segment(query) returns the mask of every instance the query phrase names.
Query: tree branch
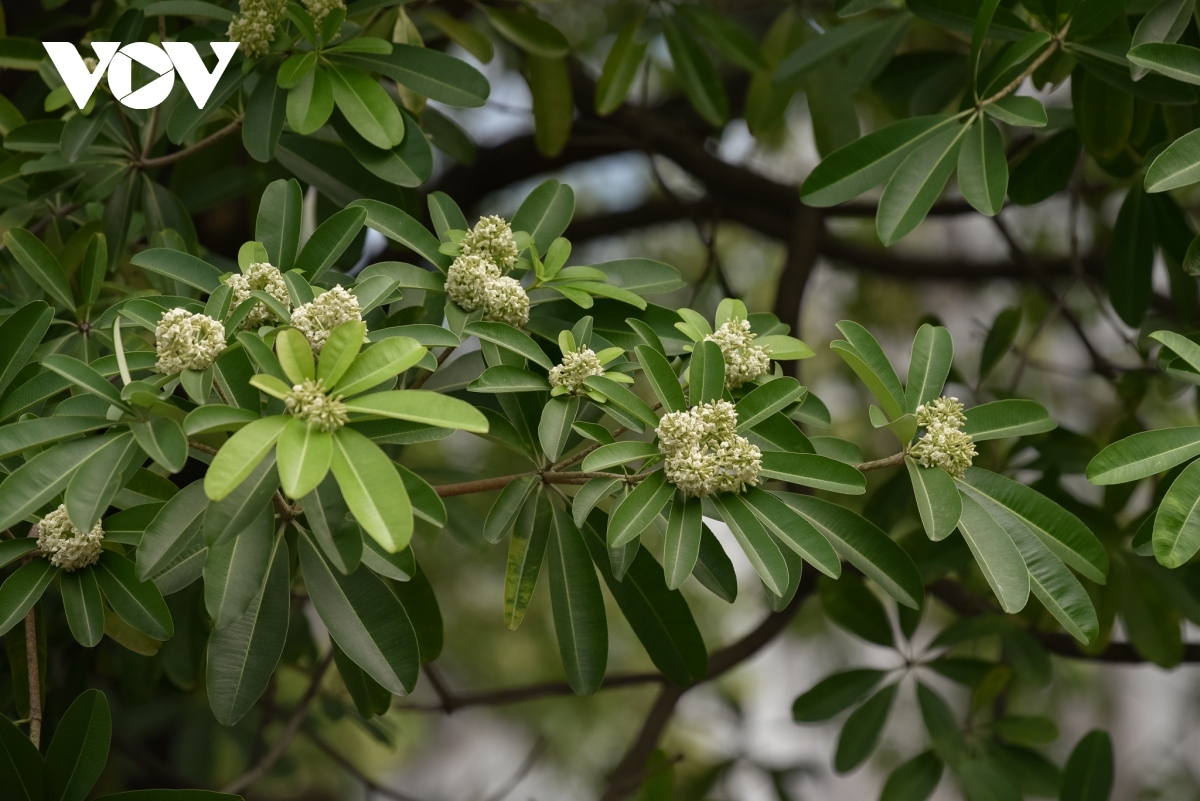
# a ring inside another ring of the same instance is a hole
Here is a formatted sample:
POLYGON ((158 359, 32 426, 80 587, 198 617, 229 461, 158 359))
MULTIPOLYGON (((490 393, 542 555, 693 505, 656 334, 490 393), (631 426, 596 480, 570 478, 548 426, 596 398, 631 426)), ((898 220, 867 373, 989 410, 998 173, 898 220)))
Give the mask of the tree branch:
POLYGON ((26 614, 24 622, 29 704, 29 736, 34 747, 40 750, 42 719, 41 695, 36 618, 36 603, 26 614))
POLYGON ((169 165, 188 157, 206 148, 240 129, 243 121, 241 117, 237 117, 226 126, 194 144, 178 151, 160 157, 152 158, 141 157, 134 162, 133 166, 143 169, 150 169, 169 165))

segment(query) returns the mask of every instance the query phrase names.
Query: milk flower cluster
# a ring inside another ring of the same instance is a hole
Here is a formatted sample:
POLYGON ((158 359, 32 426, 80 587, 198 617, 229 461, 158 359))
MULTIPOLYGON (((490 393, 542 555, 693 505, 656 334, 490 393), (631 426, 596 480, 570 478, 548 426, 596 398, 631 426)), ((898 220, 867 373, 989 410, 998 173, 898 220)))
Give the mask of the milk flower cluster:
POLYGON ((571 393, 576 394, 583 391, 586 379, 590 376, 602 376, 606 373, 599 359, 592 349, 586 347, 575 351, 564 352, 561 363, 550 370, 549 375, 549 381, 552 387, 565 386, 571 393))
POLYGON ((770 370, 769 348, 752 344, 757 336, 751 330, 750 323, 746 320, 734 318, 721 325, 714 333, 705 337, 705 341, 713 341, 721 348, 725 364, 725 386, 731 389, 736 388, 770 370))
POLYGON ((963 406, 955 397, 941 397, 916 407, 915 415, 918 425, 925 428, 925 433, 907 451, 925 467, 940 467, 956 478, 961 478, 977 453, 971 435, 960 430, 966 419, 963 406))
POLYGON ((54 566, 70 572, 93 565, 97 562, 101 554, 104 534, 100 520, 89 531, 83 532, 71 523, 64 503, 60 504, 58 508, 46 515, 38 524, 37 544, 41 554, 54 566))
POLYGON ((225 348, 225 330, 222 323, 206 315, 193 313, 181 308, 174 308, 164 314, 155 330, 157 361, 156 368, 159 372, 170 375, 178 373, 186 369, 203 370, 209 367, 225 348))
POLYGON ((240 6, 240 13, 234 17, 227 30, 228 41, 240 42, 240 47, 249 58, 262 57, 268 53, 275 36, 275 24, 283 15, 287 6, 287 0, 243 0, 240 6))
POLYGON ((695 406, 685 411, 671 412, 663 416, 657 429, 660 452, 665 456, 664 469, 667 480, 689 496, 703 497, 720 492, 741 493, 748 487, 757 485, 761 464, 761 450, 737 433, 737 414, 732 403, 720 400, 695 406))
POLYGON ((304 6, 309 12, 318 27, 329 14, 335 10, 345 10, 345 4, 343 0, 304 0, 304 6))
POLYGON ((482 309, 485 320, 504 322, 519 328, 528 322, 530 305, 528 295, 517 280, 503 274, 515 264, 518 252, 511 228, 501 217, 482 217, 474 228, 466 233, 459 242, 460 253, 449 268, 445 287, 448 297, 466 311, 471 312, 482 309))
POLYGON ((331 432, 343 426, 348 420, 347 410, 340 395, 331 397, 326 392, 321 379, 307 379, 303 383, 294 385, 284 401, 287 411, 296 417, 305 420, 311 427, 327 432, 331 432))
POLYGON ((362 322, 361 308, 355 296, 340 285, 336 285, 313 300, 296 308, 291 314, 291 325, 305 335, 315 353, 319 354, 333 329, 345 322, 362 322))
MULTIPOLYGON (((290 297, 281 272, 268 262, 251 263, 243 273, 232 274, 224 281, 232 290, 231 308, 235 308, 250 298, 250 293, 255 290, 266 292, 286 307, 290 307, 290 297)), ((270 320, 280 322, 272 311, 261 301, 253 306, 242 322, 241 326, 248 329, 257 328, 270 320)))

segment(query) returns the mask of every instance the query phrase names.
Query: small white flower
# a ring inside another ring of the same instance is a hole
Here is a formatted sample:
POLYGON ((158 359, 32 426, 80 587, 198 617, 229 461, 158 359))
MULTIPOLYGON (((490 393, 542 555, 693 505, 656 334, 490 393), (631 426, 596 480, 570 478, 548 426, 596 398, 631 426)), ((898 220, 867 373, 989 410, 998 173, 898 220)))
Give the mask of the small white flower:
POLYGON ((330 13, 336 9, 346 9, 343 0, 304 0, 305 7, 309 12, 317 26, 321 25, 325 18, 330 13))
POLYGON ((314 380, 309 379, 300 384, 294 385, 284 401, 286 409, 294 416, 305 420, 313 427, 326 432, 331 432, 343 426, 348 421, 348 414, 341 395, 331 397, 326 393, 321 379, 314 380))
POLYGON ((956 478, 961 478, 977 454, 971 435, 959 430, 966 420, 963 406, 955 397, 941 397, 919 406, 915 412, 916 422, 927 430, 907 452, 919 460, 924 467, 940 467, 956 478))
POLYGON ((87 532, 81 531, 71 523, 65 505, 61 504, 58 508, 46 515, 38 524, 37 544, 41 553, 54 566, 70 572, 95 564, 101 553, 104 534, 100 520, 87 532))
POLYGON ((305 335, 315 353, 319 354, 333 329, 345 322, 362 322, 361 310, 356 297, 338 284, 313 300, 296 308, 291 314, 291 325, 305 335))
POLYGON ((584 388, 586 378, 590 376, 603 376, 605 371, 598 358, 592 349, 586 347, 579 350, 564 352, 561 364, 552 368, 549 373, 549 381, 552 387, 565 386, 573 393, 581 392, 584 388))
POLYGON ((665 456, 664 469, 667 480, 689 496, 702 497, 718 492, 742 492, 748 487, 757 485, 761 464, 761 450, 736 432, 737 415, 732 403, 721 400, 695 406, 685 411, 671 412, 663 416, 656 431, 659 439, 659 450, 665 456))
POLYGON ((499 268, 484 253, 460 254, 453 262, 448 270, 445 287, 448 297, 464 310, 469 312, 486 307, 488 300, 488 288, 491 283, 499 279, 501 275, 499 268))
POLYGON ((203 314, 194 314, 182 308, 176 308, 165 312, 155 331, 158 360, 156 368, 159 372, 170 375, 178 373, 185 369, 203 370, 210 366, 225 348, 225 331, 222 323, 203 314))
POLYGON ((234 17, 227 30, 227 38, 231 41, 240 43, 240 48, 251 58, 261 57, 267 54, 275 36, 275 24, 283 15, 287 6, 287 0, 242 0, 239 14, 234 17))
POLYGON ((745 383, 770 370, 769 348, 752 344, 756 336, 751 330, 750 322, 735 318, 723 324, 712 334, 705 337, 705 341, 713 341, 720 347, 725 361, 725 386, 730 389, 740 387, 745 383))
POLYGON ((481 218, 471 230, 467 232, 459 242, 460 252, 464 255, 473 255, 478 254, 486 257, 498 267, 502 274, 513 268, 519 253, 511 227, 503 218, 494 215, 481 218))
MULTIPOLYGON (((251 291, 257 290, 263 291, 277 299, 286 307, 290 307, 290 297, 282 273, 274 266, 265 262, 250 264, 243 273, 229 275, 225 282, 232 290, 231 308, 235 308, 250 298, 251 291)), ((278 321, 277 316, 261 301, 253 306, 242 322, 241 327, 250 329, 259 327, 269 320, 278 321)))
POLYGON ((527 293, 516 279, 505 276, 493 280, 485 287, 487 298, 484 316, 485 320, 504 322, 518 328, 526 324, 529 320, 530 302, 527 293))

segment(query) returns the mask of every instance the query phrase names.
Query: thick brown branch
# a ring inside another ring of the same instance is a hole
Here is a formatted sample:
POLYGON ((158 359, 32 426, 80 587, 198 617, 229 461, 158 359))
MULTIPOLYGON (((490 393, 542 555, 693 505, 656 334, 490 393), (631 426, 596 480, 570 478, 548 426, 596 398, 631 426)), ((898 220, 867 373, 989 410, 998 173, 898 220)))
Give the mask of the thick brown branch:
POLYGON ((40 749, 42 721, 41 693, 36 618, 36 603, 27 613, 24 620, 29 706, 29 736, 34 747, 40 749))
POLYGON ((900 465, 904 462, 905 453, 902 451, 882 459, 866 462, 856 465, 856 469, 863 472, 887 468, 900 465))

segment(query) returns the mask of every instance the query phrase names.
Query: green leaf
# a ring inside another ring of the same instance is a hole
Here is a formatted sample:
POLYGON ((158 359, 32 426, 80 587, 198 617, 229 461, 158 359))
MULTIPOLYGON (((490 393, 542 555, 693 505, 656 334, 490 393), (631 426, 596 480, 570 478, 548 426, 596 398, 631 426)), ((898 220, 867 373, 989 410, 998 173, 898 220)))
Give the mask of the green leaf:
POLYGON ((507 559, 504 593, 504 623, 509 630, 516 630, 522 622, 532 596, 545 554, 553 522, 553 513, 549 497, 541 490, 539 482, 533 496, 525 501, 514 526, 507 559))
POLYGON ((967 755, 967 746, 961 733, 953 713, 941 696, 924 684, 919 682, 917 688, 918 701, 920 706, 923 720, 933 743, 934 750, 942 760, 957 767, 967 755))
POLYGON ((662 17, 663 30, 676 75, 693 107, 710 125, 719 126, 724 124, 729 114, 728 101, 722 84, 714 66, 703 49, 687 29, 681 26, 673 15, 662 17))
POLYGON ((411 692, 416 683, 420 664, 419 648, 415 632, 405 609, 383 580, 364 566, 346 577, 333 570, 309 536, 302 534, 299 540, 300 564, 313 604, 337 645, 364 671, 392 693, 403 695, 411 692))
POLYGON ((631 419, 626 424, 638 431, 644 430, 645 424, 653 427, 658 425, 659 419, 651 407, 635 394, 622 385, 603 376, 588 376, 585 381, 585 386, 602 394, 608 401, 607 407, 610 404, 620 407, 631 419))
POLYGON ((680 5, 675 7, 675 12, 690 27, 710 43, 728 60, 749 71, 766 70, 768 66, 754 38, 742 28, 717 11, 703 6, 680 5))
POLYGON ((609 563, 609 553, 604 534, 605 526, 603 513, 593 511, 580 531, 594 563, 601 574, 611 594, 656 668, 672 683, 680 687, 687 687, 703 679, 708 669, 705 644, 688 604, 679 590, 669 590, 664 581, 664 570, 644 548, 640 548, 622 579, 617 581, 609 563))
POLYGON ((371 345, 358 356, 331 391, 349 398, 378 386, 413 366, 424 356, 427 350, 410 337, 391 337, 371 345))
POLYGON ((1050 418, 1044 407, 1033 401, 1017 399, 1007 399, 984 404, 971 408, 966 413, 967 419, 962 429, 966 433, 970 434, 975 441, 980 441, 1030 435, 1053 430, 1058 424, 1050 418))
POLYGON ((683 411, 687 405, 679 380, 663 354, 654 348, 647 345, 638 345, 634 349, 645 375, 656 395, 667 412, 683 411))
POLYGON ((568 513, 554 504, 548 557, 550 589, 554 624, 561 659, 571 688, 578 695, 589 695, 598 690, 606 671, 608 651, 608 632, 603 600, 595 571, 580 533, 568 513))
POLYGON ((879 801, 926 801, 933 793, 940 782, 943 771, 943 764, 933 751, 926 751, 900 765, 893 770, 884 786, 879 801))
POLYGON ((773 534, 793 551, 826 575, 835 578, 841 575, 841 562, 836 552, 826 539, 805 519, 774 495, 758 488, 751 488, 743 497, 746 503, 773 534))
POLYGON ((973 123, 965 134, 958 158, 958 180, 960 189, 964 197, 977 211, 988 216, 995 216, 1002 208, 1008 185, 1008 164, 1003 142, 998 127, 987 119, 980 118, 973 123))
POLYGON ((354 207, 337 211, 318 226, 304 245, 294 264, 295 269, 302 271, 309 281, 315 281, 327 271, 355 240, 366 219, 366 212, 363 208, 354 207))
POLYGON ((42 507, 66 488, 80 464, 97 451, 105 447, 121 436, 120 434, 105 434, 58 444, 34 456, 11 473, 0 485, 0 529, 8 528, 42 507))
MULTIPOLYGON (((1022 127, 1045 127, 1048 122, 1047 112, 1041 102, 1035 98, 1019 96, 1007 96, 985 107, 985 113, 1007 124, 1022 127)), ((1007 165, 1005 161, 1005 185, 1007 188, 1007 165)), ((997 164, 995 168, 998 175, 1001 165, 997 164)))
POLYGON ((849 365, 872 392, 890 418, 894 420, 902 416, 906 404, 905 393, 894 370, 879 344, 866 328, 851 321, 841 321, 836 325, 846 341, 835 340, 831 346, 849 365))
POLYGON ((151 582, 138 580, 134 563, 113 551, 104 551, 94 569, 101 589, 110 607, 121 619, 135 630, 155 640, 164 641, 171 638, 174 629, 170 613, 158 588, 151 582))
POLYGON ((801 189, 801 199, 806 205, 820 207, 834 206, 852 199, 888 180, 913 150, 938 132, 953 119, 947 115, 934 115, 900 120, 889 124, 838 149, 822 160, 805 181, 801 189))
POLYGON ((725 385, 725 365, 723 356, 718 344, 709 340, 696 344, 688 367, 689 401, 693 405, 719 400, 723 397, 725 385))
POLYGON ((130 258, 131 263, 151 272, 164 276, 209 293, 213 292, 221 285, 220 278, 221 273, 218 269, 196 257, 184 252, 165 248, 153 248, 141 252, 130 258))
POLYGON ((912 485, 922 523, 929 538, 934 541, 940 541, 952 533, 959 522, 962 512, 962 504, 957 487, 951 477, 939 467, 923 468, 911 457, 905 456, 905 462, 912 485))
POLYGON ((531 92, 535 125, 535 142, 540 153, 552 158, 560 154, 570 138, 574 115, 574 103, 567 61, 564 56, 546 57, 530 53, 524 60, 524 73, 531 92))
MULTIPOLYGON (((265 525, 266 547, 258 555, 262 570, 241 573, 236 580, 240 591, 250 594, 244 604, 238 601, 243 611, 233 617, 223 626, 216 626, 210 636, 207 652, 206 686, 210 706, 217 721, 226 726, 233 726, 250 711, 269 685, 286 643, 290 617, 289 562, 288 549, 283 537, 276 537, 272 554, 271 523, 269 519, 265 525)), ((309 577, 312 571, 305 569, 305 577, 314 602, 321 613, 312 585, 325 586, 309 577)), ((238 548, 237 559, 247 555, 238 543, 247 533, 221 547, 238 548)), ((235 607, 223 604, 220 612, 224 613, 235 607)), ((231 561, 229 572, 235 567, 231 561)), ((206 602, 208 592, 206 575, 206 602)))
POLYGON ((332 470, 348 506, 358 522, 374 539, 388 551, 394 553, 406 548, 413 532, 413 516, 411 504, 404 485, 391 461, 381 449, 363 435, 350 428, 343 428, 335 432, 332 470))
POLYGON ((320 129, 329 121, 335 105, 332 84, 328 70, 318 67, 302 77, 297 85, 288 91, 285 106, 285 116, 293 131, 302 135, 309 135, 320 129))
POLYGON ((394 206, 374 200, 362 199, 349 204, 351 208, 364 208, 367 213, 366 224, 394 241, 416 252, 444 272, 449 266, 453 258, 440 252, 440 242, 425 227, 409 214, 394 206))
POLYGON ((204 480, 205 492, 210 500, 218 501, 226 497, 248 477, 274 447, 279 436, 292 418, 284 414, 258 420, 237 431, 220 449, 210 465, 204 480))
POLYGON ((1033 489, 1006 477, 980 468, 971 467, 966 471, 965 480, 959 485, 974 491, 977 500, 989 499, 997 505, 1004 508, 1031 530, 1057 557, 1089 579, 1098 583, 1104 583, 1109 563, 1107 553, 1095 535, 1075 516, 1033 489))
POLYGON ((84 801, 103 771, 108 757, 111 738, 112 722, 108 703, 103 693, 94 689, 87 689, 75 699, 60 720, 46 755, 46 801, 84 801))
POLYGON ((482 434, 488 431, 488 421, 475 407, 460 399, 446 396, 429 390, 398 390, 368 394, 345 402, 348 411, 410 421, 443 428, 456 429, 482 434))
POLYGON ((0 540, 0 567, 6 566, 18 559, 38 549, 36 538, 25 538, 0 540))
POLYGON ((209 545, 215 545, 235 536, 247 526, 251 524, 262 510, 270 505, 274 494, 279 485, 276 454, 269 454, 237 488, 222 500, 209 503, 203 515, 202 528, 205 542, 209 545))
POLYGON ((573 430, 572 426, 578 414, 581 403, 579 397, 557 397, 549 400, 543 410, 538 429, 539 441, 546 456, 552 461, 557 460, 562 453, 573 430))
POLYGON ((81 461, 74 472, 64 494, 64 501, 72 523, 81 530, 88 530, 97 523, 120 489, 131 466, 135 460, 140 463, 144 457, 131 434, 127 432, 118 435, 81 461))
POLYGON ((776 595, 784 595, 789 583, 789 570, 783 555, 774 541, 750 508, 738 494, 723 493, 711 496, 712 501, 766 587, 776 595))
MULTIPOLYGON (((978 78, 979 56, 993 19, 999 5, 999 0, 984 0, 980 4, 980 8, 974 23, 972 34, 969 64, 968 80, 973 85, 977 84, 978 78)), ((976 95, 978 98, 978 91, 976 87, 976 95)))
POLYGON ((46 357, 42 362, 45 367, 62 376, 78 387, 109 402, 120 409, 129 411, 130 407, 121 397, 120 391, 91 366, 73 357, 59 354, 55 354, 46 357))
POLYGON ((57 301, 69 310, 74 310, 76 305, 64 269, 56 257, 36 236, 21 228, 13 228, 5 233, 4 240, 9 252, 32 279, 57 301))
POLYGON ((484 524, 482 532, 485 540, 494 544, 499 542, 512 528, 528 497, 541 482, 539 476, 522 476, 506 485, 490 509, 484 524))
POLYGON ((43 785, 44 765, 41 754, 26 735, 17 729, 15 725, 6 717, 0 715, 0 781, 13 796, 14 801, 43 801, 44 795, 43 785))
POLYGON ((664 540, 663 561, 664 572, 667 588, 673 590, 681 587, 695 567, 698 559, 703 530, 702 519, 702 505, 700 499, 683 497, 681 493, 677 493, 671 507, 664 540))
MULTIPOLYGON (((405 136, 399 145, 391 148, 380 148, 362 136, 352 125, 339 115, 331 120, 333 127, 351 155, 364 167, 374 175, 394 185, 406 187, 417 187, 430 177, 433 167, 433 156, 429 141, 424 135, 414 134, 405 136)), ((416 121, 401 111, 407 131, 419 131, 416 121)))
POLYGON ((271 67, 259 74, 259 81, 245 103, 245 116, 242 127, 242 139, 245 150, 256 162, 267 163, 274 159, 287 113, 287 91, 279 86, 277 79, 278 67, 271 67))
POLYGON ((668 483, 662 471, 656 471, 643 480, 611 510, 607 530, 607 543, 610 548, 622 546, 639 536, 654 520, 670 500, 674 492, 674 486, 668 483))
POLYGON ((565 57, 569 51, 569 44, 561 32, 551 24, 541 19, 537 15, 526 10, 487 7, 484 10, 489 20, 498 33, 523 50, 531 54, 547 57, 565 57))
POLYGON ((360 715, 365 719, 386 713, 390 707, 392 699, 391 693, 376 682, 356 665, 335 643, 332 647, 337 670, 360 715))
POLYGON ((203 569, 205 606, 216 630, 223 630, 241 617, 260 594, 267 577, 278 538, 274 536, 274 513, 270 507, 263 507, 259 514, 234 537, 212 545, 208 550, 203 569))
POLYGON ((1152 539, 1155 556, 1159 563, 1169 568, 1181 567, 1200 549, 1200 463, 1192 462, 1172 481, 1159 506, 1153 527, 1152 539))
POLYGON ((1144 191, 1135 186, 1129 190, 1114 225, 1108 267, 1108 292, 1114 309, 1123 321, 1132 326, 1138 326, 1148 309, 1152 295, 1152 273, 1155 241, 1153 211, 1144 191))
POLYGON ((22 306, 10 315, 0 326, 0 340, 7 344, 0 351, 0 394, 5 391, 26 363, 46 332, 54 316, 53 310, 43 301, 33 301, 22 306))
POLYGON ((329 471, 333 456, 333 437, 330 433, 311 426, 301 418, 293 418, 280 434, 277 444, 277 460, 280 483, 284 493, 290 498, 299 499, 315 489, 329 471))
POLYGON ((549 382, 544 376, 522 368, 506 365, 496 365, 488 368, 467 386, 467 391, 495 394, 534 391, 546 391, 550 389, 549 382))
POLYGON ((1063 771, 1061 801, 1109 801, 1114 779, 1113 748, 1109 734, 1096 728, 1083 737, 1071 752, 1063 771))
POLYGON ((554 179, 548 179, 537 186, 523 201, 511 221, 511 226, 514 231, 524 231, 531 235, 539 253, 546 253, 553 241, 564 233, 574 214, 575 204, 574 193, 570 186, 561 183, 554 179))
POLYGON ((1140 68, 1158 73, 1167 77, 1187 84, 1200 85, 1200 49, 1186 45, 1170 43, 1143 43, 1131 48, 1126 55, 1128 61, 1140 68))
POLYGON ((69 627, 76 641, 88 648, 96 646, 104 636, 104 613, 103 600, 94 570, 77 570, 72 572, 64 571, 60 573, 60 590, 69 627))
POLYGON ((833 546, 841 556, 878 584, 895 600, 914 609, 918 608, 924 595, 924 583, 917 568, 907 553, 880 529, 859 515, 838 505, 811 496, 782 494, 781 498, 810 522, 833 546))
POLYGON ((497 322, 473 322, 464 327, 464 334, 476 336, 481 340, 493 343, 528 359, 548 370, 555 366, 553 362, 529 335, 505 323, 497 322))
POLYGON ((829 675, 797 698, 793 704, 792 711, 794 720, 799 723, 824 722, 860 701, 887 675, 886 671, 869 669, 855 669, 829 675))
POLYGON ((856 576, 848 575, 837 581, 823 579, 820 583, 820 597, 827 616, 836 624, 867 641, 890 648, 895 647, 895 638, 888 615, 878 597, 856 576))
POLYGON ((391 54, 357 54, 345 53, 331 54, 331 60, 371 72, 377 72, 401 84, 417 94, 447 105, 468 108, 484 106, 490 91, 488 81, 480 72, 461 59, 436 50, 418 46, 394 43, 391 54))
POLYGON ((966 129, 961 126, 940 133, 917 147, 900 164, 886 185, 880 201, 876 222, 877 233, 884 246, 890 246, 913 230, 923 220, 940 195, 956 165, 966 129))
POLYGON ((298 181, 280 179, 269 184, 263 193, 258 210, 255 229, 255 239, 265 247, 269 262, 285 273, 294 267, 301 233, 303 210, 303 194, 298 181))
POLYGON ((954 353, 953 343, 949 330, 943 327, 924 324, 918 330, 913 342, 908 372, 908 380, 904 395, 905 401, 904 410, 913 414, 919 406, 940 396, 952 365, 954 353))
POLYGON ((609 278, 609 283, 639 295, 651 295, 674 291, 687 285, 677 269, 663 262, 645 258, 629 258, 615 260, 591 265, 591 269, 605 273, 609 278))
POLYGON ((653 443, 637 441, 620 441, 601 446, 587 455, 581 465, 581 471, 586 472, 592 472, 604 470, 636 460, 643 460, 655 457, 660 454, 658 447, 653 443))
POLYGON ((1041 745, 1055 741, 1058 737, 1058 728, 1054 721, 1046 717, 1040 716, 1014 716, 1010 715, 993 722, 991 727, 994 732, 1009 742, 1021 745, 1041 745))
POLYGON ((1155 430, 1137 433, 1111 444, 1102 450, 1087 466, 1086 475, 1090 482, 1097 485, 1109 485, 1138 480, 1167 470, 1200 454, 1200 426, 1189 426, 1155 430))
POLYGON ((354 572, 362 558, 364 544, 361 530, 356 522, 348 519, 348 509, 332 475, 328 475, 312 493, 302 501, 306 520, 314 537, 328 560, 344 575, 354 572))
POLYGON ((857 495, 865 492, 866 480, 862 473, 853 467, 837 460, 816 454, 804 454, 767 451, 762 453, 761 476, 840 493, 857 495))
POLYGON ((1012 614, 1024 609, 1029 593, 1029 577, 1027 568, 1019 550, 1005 531, 969 494, 962 494, 962 511, 958 526, 985 578, 1005 611, 1012 614))
MULTIPOLYGON (((842 57, 845 52, 882 34, 889 26, 890 20, 872 20, 844 24, 833 27, 817 36, 809 39, 782 59, 776 68, 773 83, 777 85, 793 83, 815 68, 831 63, 842 57)), ((801 198, 811 205, 807 198, 801 198)))
POLYGON ((1154 159, 1147 170, 1144 185, 1145 191, 1153 193, 1166 191, 1195 183, 1200 181, 1200 131, 1191 131, 1172 143, 1154 159))
POLYGON ((595 111, 601 116, 609 115, 625 102, 638 70, 642 63, 647 49, 646 43, 637 41, 637 35, 642 23, 643 19, 640 15, 624 26, 608 53, 596 86, 595 99, 595 111))
POLYGON ((793 378, 780 377, 757 386, 736 403, 735 409, 737 416, 738 430, 742 432, 753 427, 801 398, 807 390, 793 378))
POLYGON ((47 559, 35 558, 8 576, 0 587, 0 634, 5 634, 23 620, 25 616, 41 597, 46 588, 58 572, 47 559))
POLYGON ((138 446, 160 466, 171 473, 176 473, 183 469, 188 455, 188 447, 187 438, 179 422, 169 418, 156 418, 146 422, 131 423, 130 428, 136 439, 138 446))
POLYGON ((897 689, 897 684, 890 684, 876 693, 848 717, 840 733, 834 760, 834 767, 840 774, 852 770, 866 760, 874 750, 890 711, 897 689))

